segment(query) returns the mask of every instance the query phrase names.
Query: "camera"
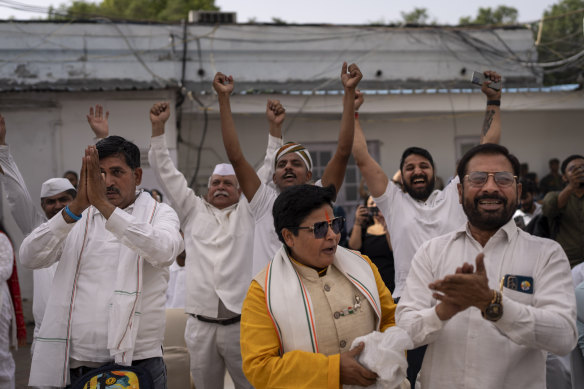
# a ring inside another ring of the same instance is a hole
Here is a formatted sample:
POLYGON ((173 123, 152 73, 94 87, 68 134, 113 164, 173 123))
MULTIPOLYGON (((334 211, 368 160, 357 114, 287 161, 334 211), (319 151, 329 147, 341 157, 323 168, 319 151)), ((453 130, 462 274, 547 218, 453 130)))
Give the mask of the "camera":
POLYGON ((369 216, 374 217, 372 216, 377 216, 379 213, 379 208, 376 206, 372 207, 367 207, 369 216))
MULTIPOLYGON (((473 71, 471 78, 471 82, 480 86, 486 81, 486 78, 482 72, 473 71)), ((500 81, 498 82, 492 82, 487 86, 490 88, 497 91, 501 89, 501 83, 500 81)))

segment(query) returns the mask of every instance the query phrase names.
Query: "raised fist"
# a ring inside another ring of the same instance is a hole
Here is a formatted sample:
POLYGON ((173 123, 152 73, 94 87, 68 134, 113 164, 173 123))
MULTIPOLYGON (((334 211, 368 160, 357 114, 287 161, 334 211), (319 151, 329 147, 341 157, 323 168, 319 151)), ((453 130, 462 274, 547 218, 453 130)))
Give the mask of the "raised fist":
POLYGON ((230 95, 233 91, 234 85, 234 81, 232 76, 227 76, 220 72, 215 75, 213 82, 213 87, 218 94, 225 94, 230 95))

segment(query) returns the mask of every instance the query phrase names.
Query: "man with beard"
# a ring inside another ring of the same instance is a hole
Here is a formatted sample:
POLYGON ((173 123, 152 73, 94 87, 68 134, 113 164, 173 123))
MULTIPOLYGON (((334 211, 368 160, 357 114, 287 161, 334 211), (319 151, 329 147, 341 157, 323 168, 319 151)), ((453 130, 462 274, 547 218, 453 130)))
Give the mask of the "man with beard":
MULTIPOLYGON (((379 209, 389 222, 387 227, 389 232, 394 255, 395 275, 395 288, 393 292, 394 299, 398 301, 404 287, 412 259, 419 247, 429 239, 451 232, 465 222, 466 218, 459 203, 456 185, 459 181, 455 178, 442 191, 434 190, 435 176, 433 158, 427 150, 419 147, 410 147, 403 152, 400 162, 400 168, 403 190, 387 177, 379 165, 368 152, 365 138, 359 122, 359 115, 355 114, 355 138, 353 144, 353 156, 379 209)), ((499 143, 501 130, 500 119, 500 106, 501 92, 488 87, 489 83, 500 81, 501 76, 491 71, 485 71, 486 80, 482 87, 482 91, 487 98, 487 107, 481 135, 481 143, 499 143)), ((408 351, 408 377, 413 388, 422 361, 424 349, 408 351)), ((357 92, 354 108, 356 112, 363 102, 363 95, 357 92)))
POLYGON ((542 206, 534 200, 535 196, 537 192, 535 184, 529 180, 521 180, 522 187, 522 191, 520 203, 520 208, 514 213, 513 217, 519 227, 525 230, 526 227, 534 217, 542 213, 542 206))
MULTIPOLYGON (((429 151, 419 147, 409 147, 403 152, 400 162, 400 171, 404 191, 391 181, 368 152, 365 137, 359 121, 359 115, 355 114, 355 138, 353 144, 353 155, 374 200, 382 213, 389 221, 388 228, 395 257, 395 283, 394 298, 400 298, 413 256, 422 243, 432 238, 449 232, 464 223, 466 219, 458 202, 458 195, 456 189, 457 179, 452 180, 443 191, 434 190, 435 176, 433 159, 429 151)), ((486 81, 481 88, 487 99, 487 108, 481 135, 481 143, 498 143, 501 135, 500 116, 500 106, 501 92, 488 87, 488 83, 500 81, 501 76, 491 71, 485 71, 486 81)), ((363 103, 363 93, 357 92, 355 102, 355 112, 363 103)))
POLYGON ((457 169, 459 198, 469 222, 448 234, 427 241, 415 254, 396 315, 398 325, 408 331, 416 346, 428 345, 421 372, 422 388, 546 388, 546 351, 562 355, 572 350, 577 340, 575 299, 567 256, 558 243, 530 235, 517 227, 512 219, 522 187, 517 181, 519 162, 505 147, 493 144, 483 144, 471 149, 461 160, 457 169), (474 259, 476 267, 469 263, 474 259))
MULTIPOLYGON (((253 253, 253 272, 254 276, 265 267, 282 245, 275 232, 271 210, 279 192, 290 186, 305 184, 312 182, 312 160, 309 152, 302 144, 290 142, 278 149, 275 155, 273 181, 275 189, 262 182, 250 163, 246 160, 241 149, 230 107, 230 97, 234 87, 233 77, 217 73, 212 84, 218 96, 224 145, 228 157, 233 166, 242 188, 242 192, 249 202, 255 221, 253 253)), ((355 91, 362 75, 357 65, 344 63, 341 72, 341 79, 344 89, 341 127, 336 151, 327 165, 317 185, 326 186, 333 184, 337 193, 343 183, 346 167, 350 156, 354 130, 353 120, 355 91)), ((283 115, 281 121, 285 120, 283 115)))

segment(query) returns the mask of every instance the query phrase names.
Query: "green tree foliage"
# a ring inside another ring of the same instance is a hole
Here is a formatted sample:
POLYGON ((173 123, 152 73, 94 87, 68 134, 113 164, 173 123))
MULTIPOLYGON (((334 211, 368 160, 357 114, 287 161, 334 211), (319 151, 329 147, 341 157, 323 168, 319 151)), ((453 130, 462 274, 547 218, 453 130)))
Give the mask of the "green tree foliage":
POLYGON ((495 10, 489 7, 485 8, 479 8, 477 16, 474 20, 471 16, 459 18, 459 25, 468 25, 472 24, 479 25, 496 25, 513 24, 517 23, 518 13, 517 8, 500 5, 495 10))
POLYGON ((411 24, 424 25, 429 24, 429 18, 428 12, 426 8, 416 8, 410 12, 401 12, 402 19, 405 24, 411 24))
MULTIPOLYGON (((543 23, 536 25, 535 37, 541 37, 537 47, 538 51, 539 63, 545 63, 564 60, 584 50, 584 34, 583 30, 584 0, 562 0, 545 11, 543 17, 543 23), (538 29, 542 27, 541 33, 538 29)), ((544 83, 548 85, 574 83, 579 82, 578 78, 584 71, 584 58, 581 57, 556 68, 545 68, 550 71, 545 74, 544 83)))
POLYGON ((190 10, 208 10, 212 11, 220 9, 214 5, 215 0, 103 0, 98 4, 78 0, 74 0, 69 5, 65 4, 60 5, 57 9, 49 11, 49 19, 54 20, 66 20, 95 17, 101 16, 112 19, 135 20, 146 20, 166 22, 178 21, 182 19, 186 19, 190 10))
POLYGON ((287 23, 286 21, 280 18, 276 17, 272 17, 272 23, 276 24, 277 25, 286 25, 287 23))

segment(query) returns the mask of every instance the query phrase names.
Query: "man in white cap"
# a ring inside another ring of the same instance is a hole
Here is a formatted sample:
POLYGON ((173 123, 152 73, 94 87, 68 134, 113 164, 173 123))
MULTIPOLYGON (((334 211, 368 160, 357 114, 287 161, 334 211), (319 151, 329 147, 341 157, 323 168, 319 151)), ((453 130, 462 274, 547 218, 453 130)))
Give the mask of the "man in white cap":
POLYGON ((186 257, 185 263, 187 284, 186 311, 189 315, 185 333, 185 339, 190 355, 191 373, 196 389, 222 388, 226 367, 237 388, 252 388, 242 372, 242 362, 240 350, 240 328, 239 324, 242 304, 252 278, 251 267, 252 263, 253 219, 248 203, 244 198, 240 200, 241 190, 232 165, 218 163, 209 179, 207 197, 197 196, 188 185, 184 176, 175 167, 169 155, 164 134, 164 126, 170 115, 169 103, 156 103, 150 110, 152 133, 149 161, 170 204, 177 211, 184 234, 186 257))
MULTIPOLYGON (((4 118, 0 114, 0 180, 3 186, 13 218, 22 232, 26 236, 37 227, 52 217, 73 201, 77 192, 68 179, 64 178, 51 178, 42 184, 40 196, 42 212, 35 206, 22 176, 10 152, 9 147, 6 143, 6 128, 4 118)), ((46 305, 52 280, 55 274, 56 264, 50 267, 33 271, 33 316, 35 321, 34 338, 38 335, 46 305)))
MULTIPOLYGON (((282 146, 276 153, 273 178, 276 190, 263 183, 245 158, 241 149, 232 116, 229 99, 234 87, 233 77, 217 72, 213 82, 213 86, 218 96, 224 145, 230 161, 233 165, 245 196, 249 202, 254 215, 255 225, 253 259, 253 271, 254 275, 263 269, 282 245, 274 229, 272 207, 280 191, 290 186, 310 183, 312 179, 312 162, 309 151, 299 143, 289 143, 282 146)), ((341 125, 336 152, 328 163, 317 185, 327 186, 333 184, 338 194, 343 181, 347 164, 350 157, 354 131, 354 108, 355 90, 363 75, 355 64, 348 66, 344 62, 341 72, 341 79, 344 89, 341 125)))

